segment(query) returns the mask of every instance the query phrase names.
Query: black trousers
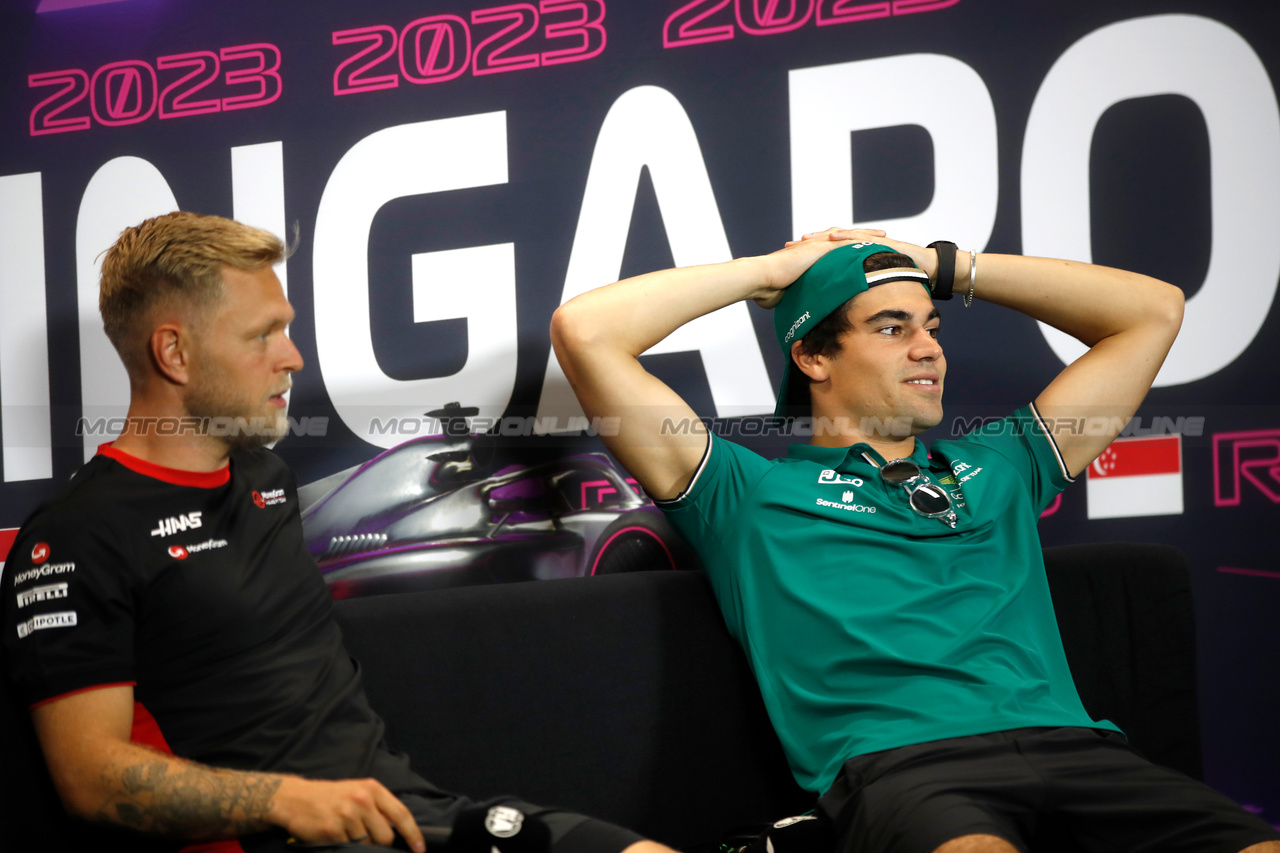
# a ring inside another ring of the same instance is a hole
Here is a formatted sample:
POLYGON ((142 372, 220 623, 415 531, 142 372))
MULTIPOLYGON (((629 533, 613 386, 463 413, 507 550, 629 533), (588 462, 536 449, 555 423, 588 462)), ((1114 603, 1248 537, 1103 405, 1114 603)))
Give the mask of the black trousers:
POLYGON ((947 739, 864 755, 847 761, 833 786, 819 801, 819 808, 833 821, 843 853, 929 853, 950 839, 975 833, 999 836, 1020 851, 1094 851, 1106 853, 1234 853, 1261 841, 1280 840, 1280 832, 1207 786, 1180 773, 1151 763, 1130 748, 1121 734, 1086 728, 1033 728, 947 739))

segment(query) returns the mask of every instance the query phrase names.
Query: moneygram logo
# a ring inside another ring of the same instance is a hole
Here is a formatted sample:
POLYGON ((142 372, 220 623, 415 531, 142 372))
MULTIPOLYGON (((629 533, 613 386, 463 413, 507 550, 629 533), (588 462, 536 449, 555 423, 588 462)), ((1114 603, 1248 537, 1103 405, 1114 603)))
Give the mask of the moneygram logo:
POLYGON ((55 574, 61 574, 75 571, 76 566, 75 562, 66 562, 39 566, 15 575, 14 580, 15 587, 29 580, 49 576, 55 574))
POLYGON ((31 555, 32 564, 38 565, 42 564, 49 559, 51 552, 50 546, 47 543, 39 542, 33 548, 31 555))
POLYGON ((252 495, 252 499, 255 505, 260 508, 285 503, 287 499, 284 489, 277 489, 264 492, 253 491, 252 495))
POLYGON ((228 545, 228 541, 224 539, 211 539, 198 543, 185 546, 177 545, 170 546, 168 550, 169 554, 176 559, 183 560, 192 554, 200 553, 206 551, 223 548, 228 545))

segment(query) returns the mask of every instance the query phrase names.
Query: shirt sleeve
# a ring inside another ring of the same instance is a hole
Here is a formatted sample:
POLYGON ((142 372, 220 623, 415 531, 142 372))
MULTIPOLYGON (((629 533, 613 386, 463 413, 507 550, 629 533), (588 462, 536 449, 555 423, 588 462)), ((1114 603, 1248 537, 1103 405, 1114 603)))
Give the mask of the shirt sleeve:
POLYGON ((133 652, 136 597, 129 581, 131 559, 113 542, 106 522, 86 518, 76 512, 51 510, 36 516, 22 528, 6 563, 2 585, 3 641, 7 665, 19 697, 30 707, 86 689, 136 681, 133 652))
POLYGON ((960 440, 960 442, 985 447, 998 453, 1013 466, 1025 483, 1037 513, 1048 507, 1057 496, 1075 481, 1070 475, 1055 441, 1047 430, 1035 405, 1031 403, 1017 410, 999 422, 984 425, 960 440))
MULTIPOLYGON (((701 462, 685 490, 673 500, 654 501, 667 515, 670 522, 702 555, 705 549, 712 548, 741 516, 745 503, 760 481, 773 468, 775 463, 746 448, 709 433, 708 444, 701 462)), ((704 557, 704 561, 710 569, 710 562, 704 557)))

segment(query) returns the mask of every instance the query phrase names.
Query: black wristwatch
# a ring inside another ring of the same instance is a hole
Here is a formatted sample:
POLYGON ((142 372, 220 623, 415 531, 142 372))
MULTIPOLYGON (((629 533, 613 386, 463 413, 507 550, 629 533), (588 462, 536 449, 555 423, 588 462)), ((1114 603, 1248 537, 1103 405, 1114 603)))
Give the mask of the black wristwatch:
POLYGON ((953 296, 953 289, 955 277, 955 262, 957 247, 955 243, 948 241, 936 241, 928 244, 927 248, 935 249, 938 257, 938 266, 937 271, 931 292, 933 300, 950 300, 953 296))

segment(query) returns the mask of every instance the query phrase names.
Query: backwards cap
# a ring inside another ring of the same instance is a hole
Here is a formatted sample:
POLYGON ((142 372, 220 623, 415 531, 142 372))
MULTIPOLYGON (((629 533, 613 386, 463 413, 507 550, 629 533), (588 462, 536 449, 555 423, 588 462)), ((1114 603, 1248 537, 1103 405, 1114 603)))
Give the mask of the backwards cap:
POLYGON ((876 285, 899 281, 917 281, 929 291, 928 275, 915 266, 864 273, 863 263, 871 254, 896 253, 895 249, 876 243, 859 242, 832 250, 824 255, 790 285, 774 310, 775 333, 785 360, 782 382, 774 415, 784 417, 788 409, 807 409, 809 404, 807 379, 795 366, 791 357, 791 345, 850 299, 876 285))

